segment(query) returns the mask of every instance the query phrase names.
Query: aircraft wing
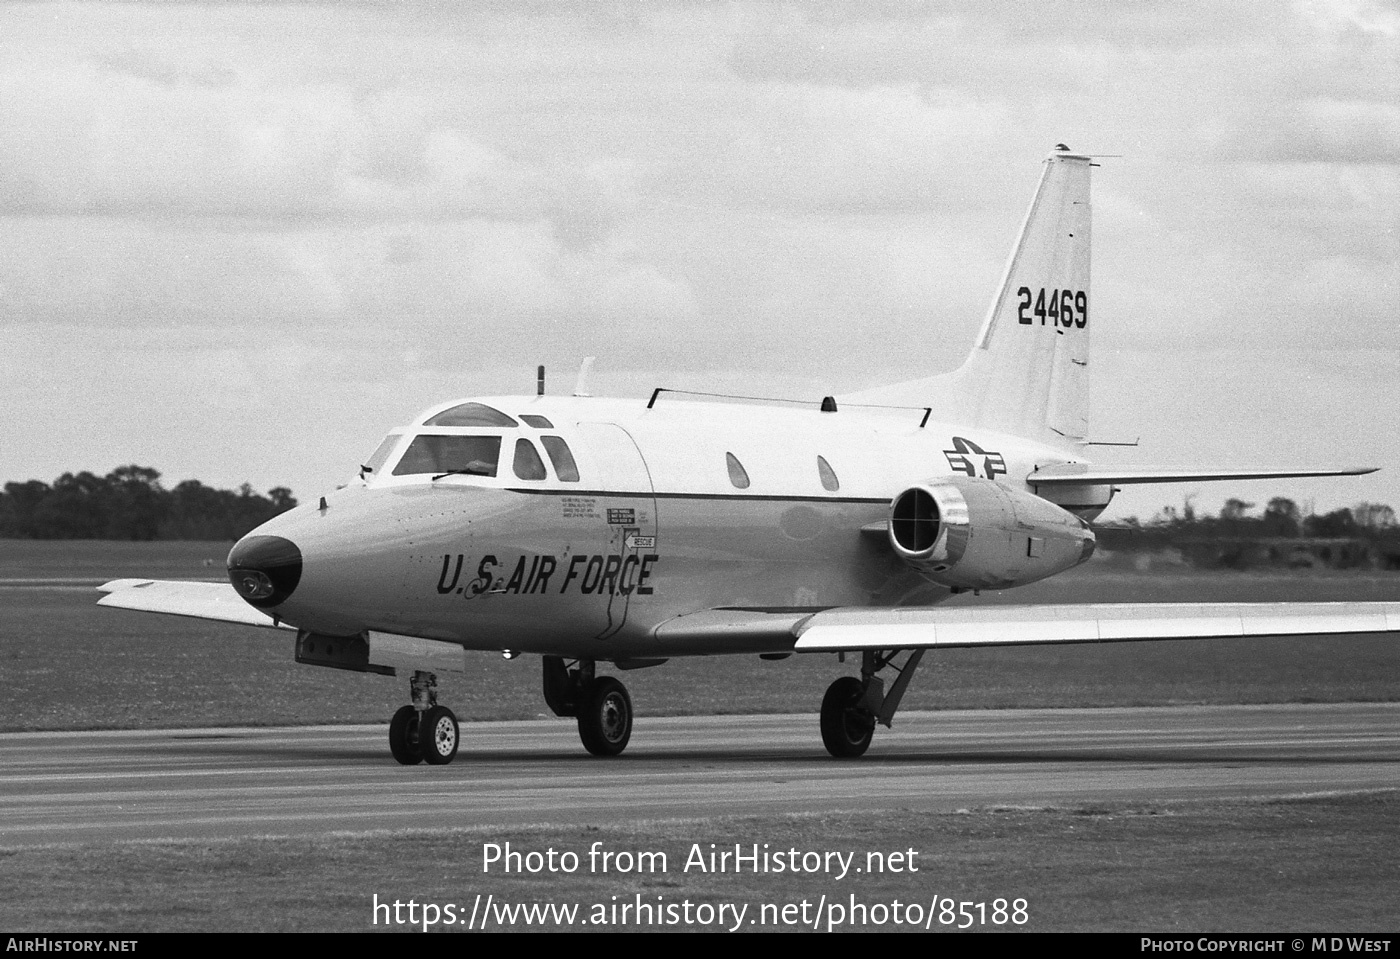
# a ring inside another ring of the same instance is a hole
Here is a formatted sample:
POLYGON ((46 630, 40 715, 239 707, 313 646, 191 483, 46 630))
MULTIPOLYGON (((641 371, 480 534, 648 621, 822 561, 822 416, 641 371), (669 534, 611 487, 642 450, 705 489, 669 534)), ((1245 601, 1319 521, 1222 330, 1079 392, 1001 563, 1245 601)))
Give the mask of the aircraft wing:
POLYGON ((841 608, 816 613, 795 625, 797 652, 881 649, 1084 643, 1274 636, 1400 632, 1400 602, 1337 602, 1331 603, 1084 604, 965 607, 841 608))
POLYGON ((1376 467, 1359 467, 1324 469, 1223 470, 1217 469, 1186 469, 1171 467, 1136 467, 1090 466, 1083 464, 1064 464, 1041 467, 1026 476, 1027 484, 1049 486, 1064 485, 1139 484, 1288 478, 1355 475, 1362 475, 1378 471, 1376 467))
POLYGON ((252 607, 242 600, 229 584, 213 582, 169 581, 141 579, 117 579, 97 588, 107 595, 97 602, 101 606, 167 614, 268 628, 293 629, 252 607))
POLYGON ((1213 604, 1155 603, 992 606, 861 607, 789 609, 713 608, 679 616, 659 625, 653 634, 672 655, 702 651, 714 654, 748 652, 761 648, 814 652, 980 646, 1054 644, 1400 632, 1400 602, 1339 602, 1335 603, 1219 603, 1213 604))

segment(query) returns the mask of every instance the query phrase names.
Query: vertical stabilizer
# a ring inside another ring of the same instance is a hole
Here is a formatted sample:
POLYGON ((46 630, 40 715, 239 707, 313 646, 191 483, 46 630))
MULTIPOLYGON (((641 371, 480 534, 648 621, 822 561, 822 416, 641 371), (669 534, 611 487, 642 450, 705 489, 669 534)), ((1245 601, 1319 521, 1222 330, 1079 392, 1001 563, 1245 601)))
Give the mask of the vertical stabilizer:
POLYGON ((847 401, 933 407, 938 416, 1038 439, 1082 439, 1087 435, 1090 314, 1090 158, 1063 151, 1051 154, 997 291, 968 359, 952 374, 883 387, 844 397, 847 401))

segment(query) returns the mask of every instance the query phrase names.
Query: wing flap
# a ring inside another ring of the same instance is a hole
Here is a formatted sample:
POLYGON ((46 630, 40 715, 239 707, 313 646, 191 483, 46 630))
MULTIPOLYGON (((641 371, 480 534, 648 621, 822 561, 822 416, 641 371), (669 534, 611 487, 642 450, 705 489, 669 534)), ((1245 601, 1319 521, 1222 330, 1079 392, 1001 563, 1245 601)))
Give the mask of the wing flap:
POLYGON ((228 583, 119 579, 104 584, 97 589, 107 594, 97 602, 100 606, 180 616, 267 628, 293 628, 276 622, 267 614, 263 613, 244 602, 228 583))
POLYGON ((1400 603, 1264 603, 1252 604, 1085 604, 959 608, 834 609, 815 613, 798 624, 795 650, 801 652, 880 649, 1141 641, 1260 636, 1314 635, 1400 632, 1400 603))
POLYGON ((1275 469, 1271 470, 1249 469, 1187 469, 1172 467, 1136 467, 1088 466, 1084 464, 1063 464, 1041 467, 1026 476, 1026 483, 1039 486, 1168 483, 1362 475, 1378 471, 1376 467, 1357 467, 1322 469, 1275 469))

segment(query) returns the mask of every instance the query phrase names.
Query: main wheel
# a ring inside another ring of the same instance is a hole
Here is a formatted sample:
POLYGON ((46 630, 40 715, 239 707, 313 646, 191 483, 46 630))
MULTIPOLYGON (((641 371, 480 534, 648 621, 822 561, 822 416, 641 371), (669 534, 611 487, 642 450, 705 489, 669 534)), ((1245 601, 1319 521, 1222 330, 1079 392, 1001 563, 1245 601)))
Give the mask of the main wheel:
POLYGON ((430 765, 444 765, 450 763, 456 755, 459 743, 459 727, 455 716, 450 709, 442 706, 435 706, 424 712, 421 722, 420 742, 423 759, 430 765))
POLYGON ((423 758, 419 741, 419 718, 417 710, 410 704, 399 709, 392 718, 389 729, 389 740, 391 753, 397 762, 404 765, 415 765, 421 762, 423 758))
POLYGON ((600 756, 613 756, 621 753, 629 742, 632 725, 632 707, 629 696, 623 684, 612 677, 603 677, 594 681, 586 690, 582 698, 577 719, 580 739, 590 753, 600 756))
POLYGON ((829 753, 836 758, 853 758, 861 756, 868 748, 873 737, 875 718, 859 703, 863 694, 861 680, 848 676, 837 679, 827 690, 821 706, 820 725, 823 742, 829 753))

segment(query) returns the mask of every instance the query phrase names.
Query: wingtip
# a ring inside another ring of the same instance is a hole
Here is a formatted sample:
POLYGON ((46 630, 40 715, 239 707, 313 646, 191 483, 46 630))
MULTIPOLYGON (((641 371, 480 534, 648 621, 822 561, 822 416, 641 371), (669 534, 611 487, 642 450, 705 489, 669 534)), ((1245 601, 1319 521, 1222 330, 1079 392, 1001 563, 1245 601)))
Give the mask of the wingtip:
POLYGON ((145 586, 155 581, 149 579, 131 578, 123 578, 109 581, 97 587, 97 590, 102 593, 109 594, 120 590, 145 586))

